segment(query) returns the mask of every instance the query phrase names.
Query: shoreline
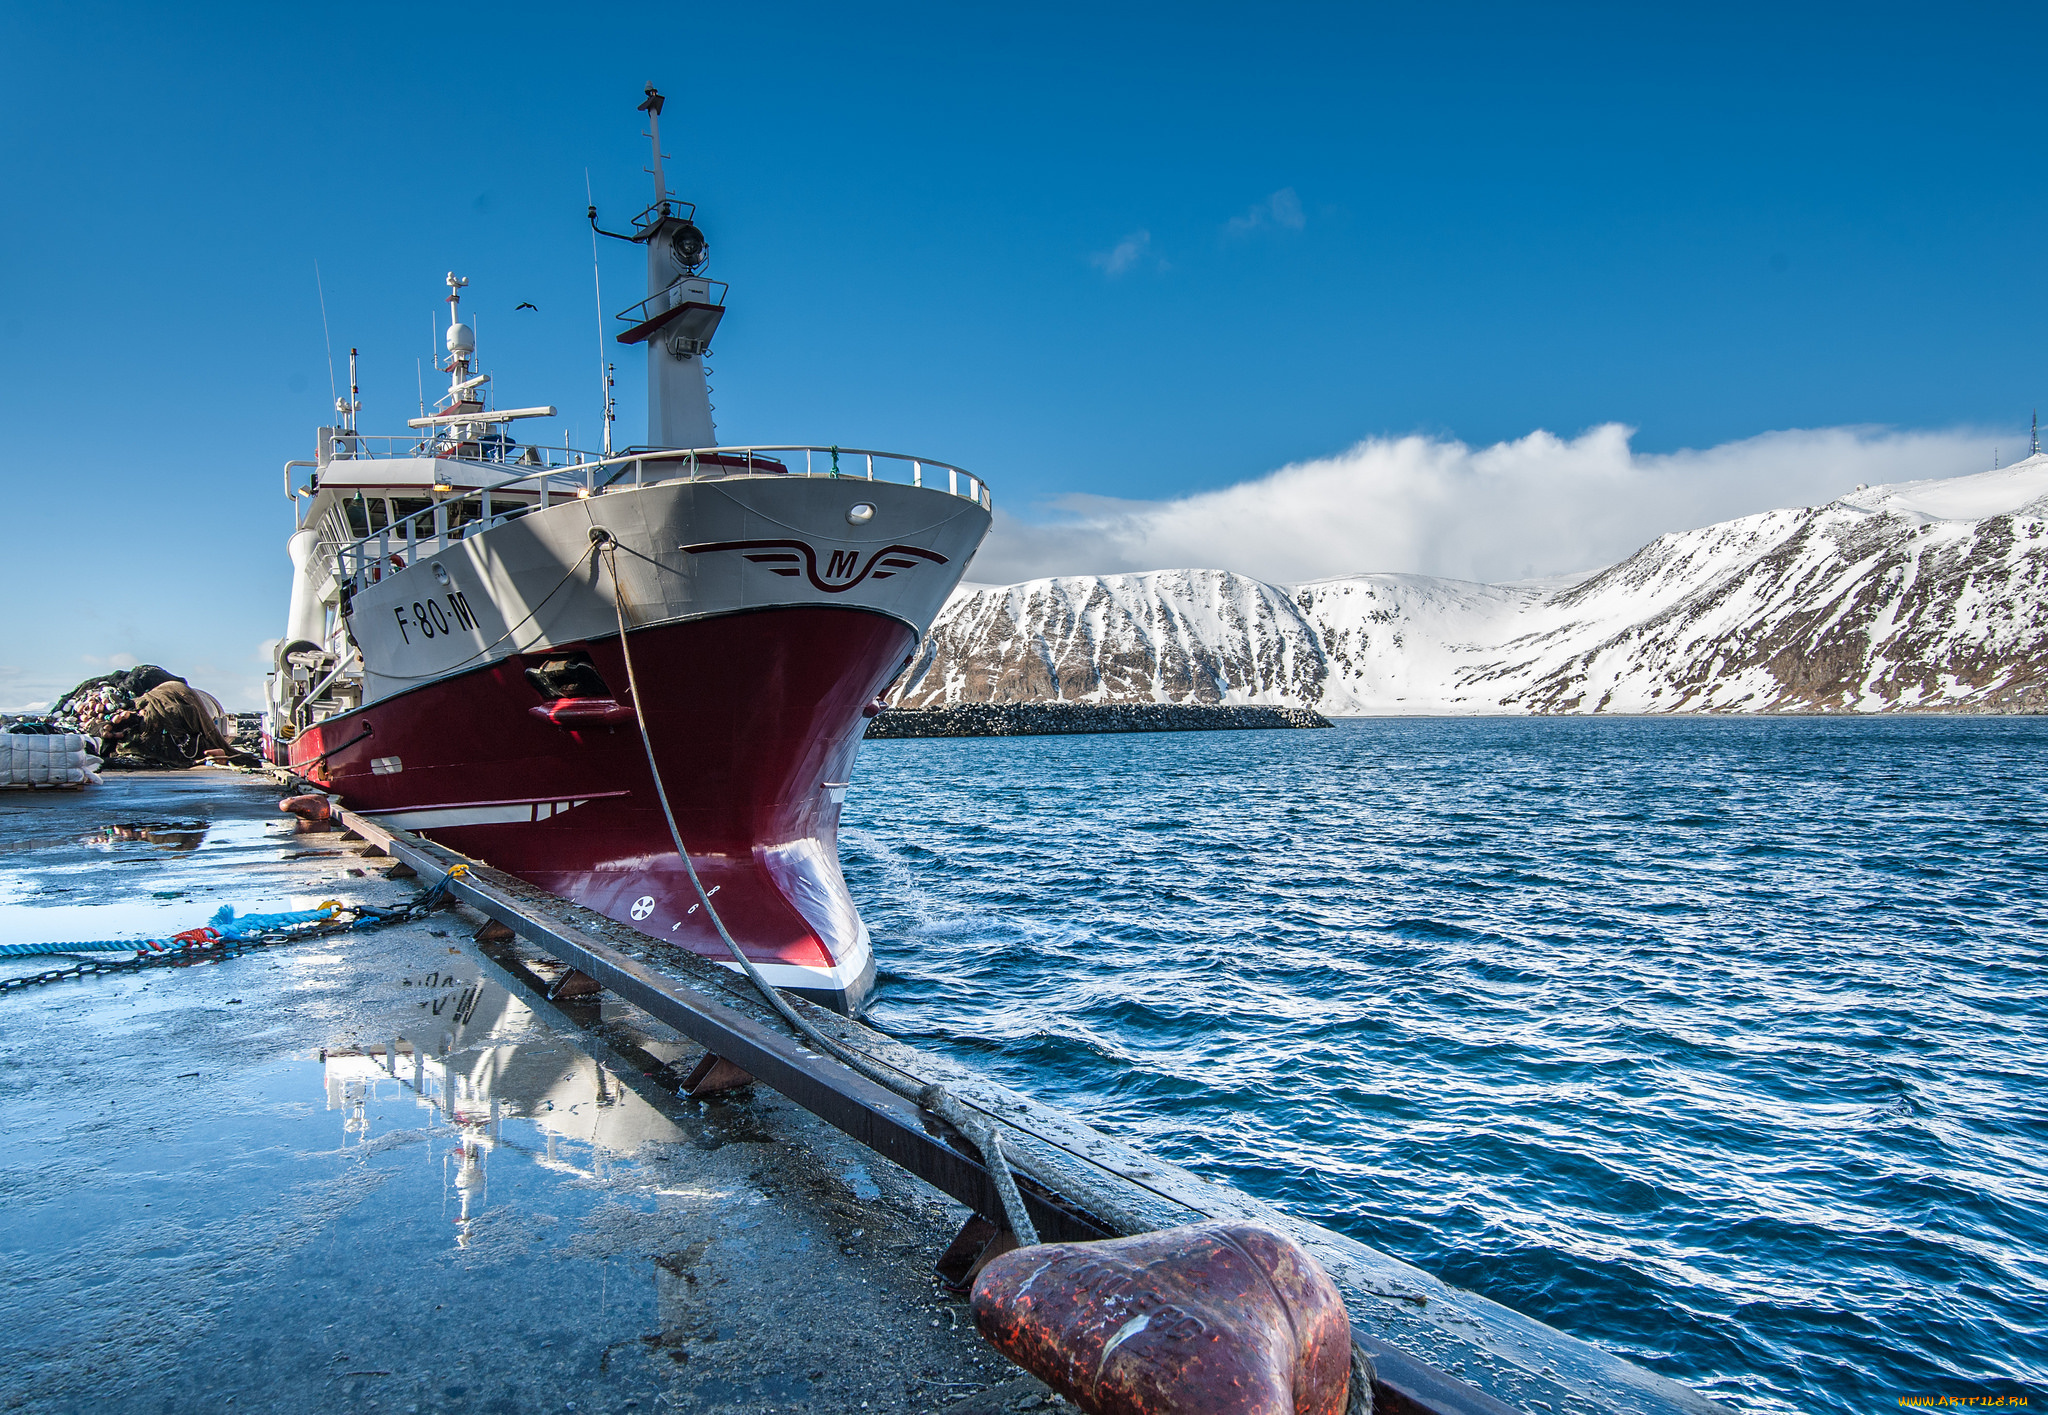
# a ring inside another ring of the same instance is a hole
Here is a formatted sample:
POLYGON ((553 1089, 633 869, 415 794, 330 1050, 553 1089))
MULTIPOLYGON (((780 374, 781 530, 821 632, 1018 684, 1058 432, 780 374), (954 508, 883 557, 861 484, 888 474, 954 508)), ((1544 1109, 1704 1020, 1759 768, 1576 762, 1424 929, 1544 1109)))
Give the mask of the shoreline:
POLYGON ((945 708, 885 709, 871 721, 864 735, 866 740, 954 737, 985 737, 1196 731, 1321 729, 1333 726, 1329 719, 1311 709, 1260 705, 1036 703, 963 704, 945 708))

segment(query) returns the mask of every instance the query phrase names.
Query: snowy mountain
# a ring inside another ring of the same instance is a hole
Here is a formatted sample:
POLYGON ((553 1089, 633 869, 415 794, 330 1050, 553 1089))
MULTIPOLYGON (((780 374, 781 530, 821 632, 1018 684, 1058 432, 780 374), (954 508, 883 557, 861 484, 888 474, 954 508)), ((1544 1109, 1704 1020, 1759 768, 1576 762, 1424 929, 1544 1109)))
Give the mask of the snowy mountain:
POLYGON ((947 605, 894 698, 899 705, 1044 700, 1302 704, 1331 714, 1402 713, 1971 710, 2048 712, 2048 454, 1975 476, 1873 487, 1818 507, 1768 512, 1660 538, 1620 563, 1576 581, 1496 586, 1395 574, 1365 574, 1283 587, 1212 569, 1046 579, 1006 587, 964 586, 947 605))

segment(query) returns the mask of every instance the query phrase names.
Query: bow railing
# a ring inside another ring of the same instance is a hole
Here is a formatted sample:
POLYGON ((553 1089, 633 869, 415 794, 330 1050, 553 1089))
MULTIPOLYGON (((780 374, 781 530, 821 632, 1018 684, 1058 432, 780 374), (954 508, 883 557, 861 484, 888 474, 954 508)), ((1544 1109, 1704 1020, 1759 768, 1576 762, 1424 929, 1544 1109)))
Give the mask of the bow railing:
MULTIPOLYGON (((890 482, 946 492, 992 511, 992 496, 985 481, 958 466, 908 454, 872 449, 800 444, 765 444, 686 449, 635 448, 609 458, 592 458, 564 449, 541 449, 564 458, 535 465, 514 460, 464 463, 463 485, 436 489, 431 507, 333 550, 336 577, 353 592, 449 545, 565 499, 583 499, 675 482, 754 476, 792 476, 890 482)), ((375 460, 358 453, 355 462, 375 460)))

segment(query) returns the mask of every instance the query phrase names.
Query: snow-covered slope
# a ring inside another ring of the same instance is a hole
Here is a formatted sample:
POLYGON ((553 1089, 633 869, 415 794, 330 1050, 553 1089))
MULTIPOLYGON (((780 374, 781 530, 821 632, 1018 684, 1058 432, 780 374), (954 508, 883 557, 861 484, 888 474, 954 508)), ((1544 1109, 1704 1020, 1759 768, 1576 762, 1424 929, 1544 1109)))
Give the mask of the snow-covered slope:
POLYGON ((1661 538, 1622 562, 1576 583, 1494 586, 1393 574, 1358 575, 1282 588, 1214 569, 1051 579, 1004 587, 965 587, 948 603, 896 696, 906 706, 965 701, 1173 701, 1308 704, 1329 713, 1458 712, 1868 711, 1898 708, 2048 711, 2048 454, 1991 473, 1871 488, 1819 507, 1769 512, 1661 538))
POLYGON ((971 701, 1171 701, 1292 704, 1314 702, 1321 695, 1326 671, 1319 638, 1285 590, 1222 571, 1182 570, 1146 574, 1046 579, 1005 587, 965 587, 950 600, 914 662, 900 700, 909 705, 971 701))

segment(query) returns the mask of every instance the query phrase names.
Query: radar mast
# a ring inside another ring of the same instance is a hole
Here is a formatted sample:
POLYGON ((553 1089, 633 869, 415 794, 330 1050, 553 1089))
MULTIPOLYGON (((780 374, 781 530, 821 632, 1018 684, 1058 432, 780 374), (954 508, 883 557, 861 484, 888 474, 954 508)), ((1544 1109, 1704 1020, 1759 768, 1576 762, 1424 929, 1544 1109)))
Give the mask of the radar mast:
POLYGON ((705 360, 724 311, 725 287, 707 277, 708 242, 694 221, 695 205, 675 198, 667 188, 659 122, 666 98, 649 82, 637 110, 648 114, 647 136, 652 144, 653 201, 634 221, 631 233, 608 232, 599 226, 595 204, 588 208, 590 224, 601 235, 645 246, 647 259, 647 297, 617 317, 629 326, 616 337, 621 343, 646 345, 648 364, 648 445, 659 448, 709 448, 717 445, 705 360))

